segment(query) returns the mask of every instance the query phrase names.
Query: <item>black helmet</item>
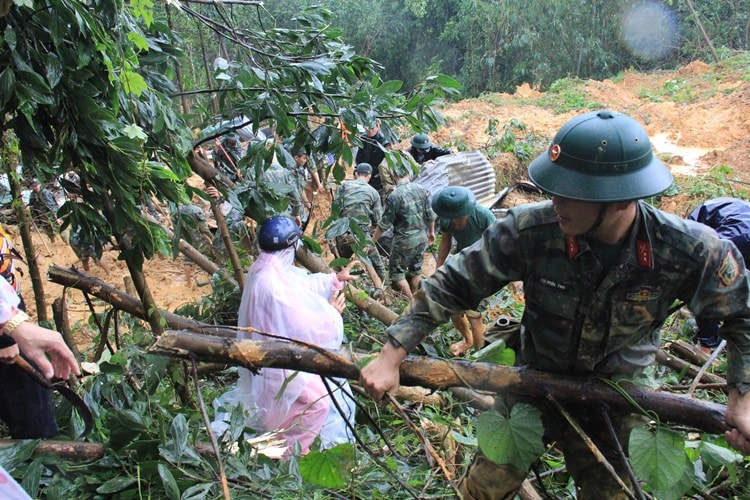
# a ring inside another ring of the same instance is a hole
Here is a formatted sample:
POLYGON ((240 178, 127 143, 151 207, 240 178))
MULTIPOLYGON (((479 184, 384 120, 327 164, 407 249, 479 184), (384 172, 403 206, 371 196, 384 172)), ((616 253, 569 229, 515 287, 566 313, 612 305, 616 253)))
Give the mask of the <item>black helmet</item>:
POLYGON ((653 153, 648 136, 644 128, 635 120, 626 115, 605 110, 580 115, 566 122, 557 133, 547 151, 532 161, 528 168, 528 174, 532 182, 546 193, 568 199, 592 202, 611 202, 641 199, 661 193, 672 184, 672 173, 653 153))
POLYGON ((291 217, 282 215, 276 215, 267 219, 262 223, 258 233, 258 241, 259 245, 262 250, 271 251, 280 250, 288 247, 294 244, 301 238, 302 232, 291 217))
POLYGON ((411 144, 414 148, 423 150, 428 149, 433 145, 426 134, 417 134, 411 139, 411 144))
POLYGON ((440 218, 451 219, 461 217, 471 214, 476 204, 476 198, 472 191, 464 187, 458 186, 451 186, 442 190, 432 197, 431 204, 433 210, 440 218))

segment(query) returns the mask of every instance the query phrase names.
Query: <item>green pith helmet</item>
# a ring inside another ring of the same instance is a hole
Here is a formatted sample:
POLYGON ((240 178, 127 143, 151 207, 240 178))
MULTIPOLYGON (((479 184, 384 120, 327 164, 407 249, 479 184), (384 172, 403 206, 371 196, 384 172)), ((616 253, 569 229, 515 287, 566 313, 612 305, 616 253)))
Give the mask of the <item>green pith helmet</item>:
POLYGON ((432 144, 427 135, 428 134, 416 134, 411 141, 411 145, 415 148, 424 150, 425 149, 429 149, 432 145, 432 144))
POLYGON ((440 218, 451 219, 470 215, 474 209, 476 204, 476 198, 472 191, 464 187, 458 186, 450 186, 440 191, 432 197, 431 204, 433 210, 440 218))
POLYGON ((672 184, 672 173, 653 153, 647 133, 637 121, 626 115, 605 110, 580 115, 566 122, 557 133, 547 151, 532 161, 528 168, 528 174, 531 181, 548 194, 574 200, 592 202, 611 202, 642 199, 661 193, 672 184))

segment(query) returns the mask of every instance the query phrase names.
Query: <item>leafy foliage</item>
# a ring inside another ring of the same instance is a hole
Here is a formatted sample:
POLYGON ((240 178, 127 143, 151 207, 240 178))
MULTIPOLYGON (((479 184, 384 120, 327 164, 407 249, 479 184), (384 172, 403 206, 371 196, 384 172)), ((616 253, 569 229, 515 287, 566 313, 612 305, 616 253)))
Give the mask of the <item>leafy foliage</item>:
POLYGON ((482 413, 477 420, 477 439, 482 453, 493 462, 500 464, 513 464, 521 470, 526 470, 537 460, 544 450, 544 445, 542 441, 543 430, 540 411, 529 405, 520 403, 513 406, 508 416, 504 416, 495 410, 482 413))

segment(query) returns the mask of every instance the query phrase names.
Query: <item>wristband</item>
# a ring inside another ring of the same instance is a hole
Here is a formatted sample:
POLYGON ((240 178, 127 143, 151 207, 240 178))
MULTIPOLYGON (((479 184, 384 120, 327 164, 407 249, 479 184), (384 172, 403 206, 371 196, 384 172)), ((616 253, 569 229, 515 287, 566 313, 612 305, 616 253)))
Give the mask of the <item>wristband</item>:
POLYGON ((26 313, 22 311, 18 311, 10 320, 3 325, 3 330, 6 335, 11 335, 21 323, 28 321, 29 317, 26 313))

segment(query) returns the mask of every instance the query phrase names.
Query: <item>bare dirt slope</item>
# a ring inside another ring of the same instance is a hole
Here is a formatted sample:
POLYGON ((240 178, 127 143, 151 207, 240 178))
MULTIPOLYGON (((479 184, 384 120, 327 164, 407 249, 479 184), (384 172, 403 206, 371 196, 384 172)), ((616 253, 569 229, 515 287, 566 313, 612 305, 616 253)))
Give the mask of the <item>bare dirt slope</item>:
MULTIPOLYGON (((694 62, 676 72, 661 72, 646 74, 627 72, 615 80, 581 82, 586 102, 595 102, 613 110, 629 114, 643 123, 653 139, 654 148, 671 167, 676 175, 701 175, 713 167, 726 164, 733 169, 737 180, 736 189, 743 189, 744 183, 750 182, 750 83, 743 78, 744 65, 736 69, 727 64, 715 66, 694 62)), ((513 118, 526 125, 526 131, 549 137, 566 121, 583 110, 560 113, 538 104, 544 94, 523 85, 512 94, 494 94, 450 104, 445 107, 446 126, 431 135, 433 142, 440 145, 461 144, 464 149, 483 149, 493 140, 486 132, 488 121, 492 118, 498 120, 500 129, 513 118)), ((195 274, 197 280, 187 284, 182 268, 182 260, 158 257, 146 266, 147 279, 157 302, 164 308, 171 309, 210 292, 210 288, 195 283, 206 283, 207 277, 198 269, 195 274)), ((44 236, 35 234, 35 242, 43 270, 53 263, 63 266, 80 265, 69 246, 58 240, 53 244, 44 236)), ((104 256, 111 269, 108 275, 92 265, 92 273, 120 288, 127 273, 124 263, 116 260, 118 254, 112 250, 104 256)), ((72 322, 87 317, 89 312, 80 292, 68 291, 72 322)), ((692 201, 678 196, 668 201, 663 208, 682 215, 692 201)), ((319 195, 315 200, 315 219, 325 218, 329 204, 327 197, 319 195)), ((507 155, 492 160, 498 169, 516 168, 518 178, 523 174, 523 169, 509 165, 507 155)), ((50 302, 62 293, 62 288, 49 282, 45 287, 50 302)), ((27 282, 26 295, 32 293, 27 282)), ((400 146, 409 147, 406 139, 400 146)), ((33 309, 33 300, 27 300, 33 309)))

